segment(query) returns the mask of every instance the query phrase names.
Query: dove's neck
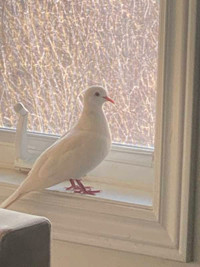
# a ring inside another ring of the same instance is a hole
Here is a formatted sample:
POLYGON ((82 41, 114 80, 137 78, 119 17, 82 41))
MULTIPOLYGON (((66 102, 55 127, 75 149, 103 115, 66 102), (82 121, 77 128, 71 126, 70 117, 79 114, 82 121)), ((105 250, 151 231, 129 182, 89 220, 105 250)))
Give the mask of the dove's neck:
POLYGON ((83 130, 92 132, 96 132, 105 136, 106 134, 109 138, 110 136, 110 134, 107 121, 103 111, 102 106, 95 107, 89 106, 85 106, 83 110, 82 114, 77 125, 77 127, 79 130, 83 130))

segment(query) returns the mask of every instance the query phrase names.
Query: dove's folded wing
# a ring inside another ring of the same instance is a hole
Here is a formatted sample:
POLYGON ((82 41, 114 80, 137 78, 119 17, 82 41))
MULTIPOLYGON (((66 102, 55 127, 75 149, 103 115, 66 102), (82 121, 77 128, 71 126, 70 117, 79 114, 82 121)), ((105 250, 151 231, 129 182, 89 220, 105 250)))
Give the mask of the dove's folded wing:
POLYGON ((47 158, 39 170, 38 175, 38 177, 42 179, 46 179, 46 177, 62 175, 63 174, 63 170, 64 168, 67 174, 67 168, 69 164, 77 153, 80 151, 81 147, 83 144, 85 138, 81 135, 76 135, 78 136, 73 136, 71 137, 67 140, 63 142, 57 143, 57 145, 50 150, 47 156, 47 158))
POLYGON ((81 133, 75 133, 77 134, 70 135, 64 138, 60 139, 55 143, 41 155, 35 163, 33 168, 24 182, 24 187, 26 183, 26 188, 32 188, 32 190, 40 189, 48 187, 69 179, 68 175, 72 169, 74 169, 75 159, 79 154, 82 146, 83 146, 85 139, 85 134, 81 133))

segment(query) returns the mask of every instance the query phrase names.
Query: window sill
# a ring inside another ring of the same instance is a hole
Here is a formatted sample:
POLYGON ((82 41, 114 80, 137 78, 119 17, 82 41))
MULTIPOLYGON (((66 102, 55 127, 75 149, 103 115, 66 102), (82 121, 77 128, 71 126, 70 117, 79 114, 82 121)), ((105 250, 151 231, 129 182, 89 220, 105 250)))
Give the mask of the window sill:
MULTIPOLYGON (((132 189, 112 187, 105 184, 93 183, 94 188, 99 188, 103 191, 97 196, 88 196, 64 192, 63 188, 67 184, 60 184, 49 189, 39 192, 35 192, 28 194, 23 198, 14 203, 11 207, 11 209, 33 214, 45 216, 52 222, 53 228, 53 238, 58 240, 76 242, 84 244, 93 245, 108 248, 114 248, 127 251, 132 251, 133 247, 129 246, 125 248, 121 245, 121 242, 131 242, 135 246, 132 239, 139 239, 142 243, 141 226, 141 221, 138 225, 139 220, 143 220, 151 222, 155 219, 152 212, 152 197, 150 193, 132 189), (140 230, 132 233, 128 228, 132 228, 134 220, 137 220, 137 226, 140 230), (134 238, 130 236, 132 234, 134 238)), ((2 201, 13 192, 26 176, 26 175, 14 170, 6 169, 1 168, 0 171, 0 201, 2 201)))
MULTIPOLYGON (((88 196, 63 192, 63 185, 61 184, 49 189, 28 194, 23 198, 14 203, 11 207, 11 209, 23 212, 47 217, 52 223, 52 238, 58 240, 72 242, 124 251, 150 255, 167 258, 169 254, 171 259, 180 260, 185 260, 177 251, 176 245, 172 241, 165 229, 160 225, 154 213, 151 203, 151 198, 150 193, 137 190, 133 191, 129 196, 125 195, 126 189, 121 187, 117 189, 110 188, 109 185, 104 184, 101 185, 95 182, 94 186, 106 191, 96 196, 88 196)), ((25 175, 14 170, 0 169, 0 201, 2 201, 10 195, 24 179, 25 175)))
MULTIPOLYGON (((83 182, 86 186, 89 185, 93 187, 101 190, 102 191, 94 196, 75 194, 69 191, 67 192, 65 191, 65 187, 68 186, 68 182, 64 182, 56 185, 40 192, 39 194, 49 193, 49 194, 53 193, 55 195, 57 192, 59 196, 70 198, 81 198, 86 199, 90 201, 101 201, 117 203, 124 205, 128 204, 147 208, 151 209, 152 205, 152 193, 147 191, 137 190, 132 187, 112 185, 103 183, 87 181, 91 179, 89 178, 83 182)), ((27 175, 15 170, 0 168, 0 183, 1 187, 5 187, 4 186, 12 188, 17 188, 25 178, 27 175)))

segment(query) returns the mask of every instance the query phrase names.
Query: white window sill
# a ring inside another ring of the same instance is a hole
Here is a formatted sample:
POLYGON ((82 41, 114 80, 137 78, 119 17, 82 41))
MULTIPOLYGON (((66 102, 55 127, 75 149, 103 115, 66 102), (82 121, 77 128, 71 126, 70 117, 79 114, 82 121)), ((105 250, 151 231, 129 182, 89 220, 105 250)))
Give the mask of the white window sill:
MULTIPOLYGON (((48 189, 43 191, 53 192, 57 192, 64 197, 81 197, 89 199, 92 201, 94 199, 97 201, 106 200, 120 203, 125 204, 125 203, 134 205, 138 205, 146 207, 152 207, 152 193, 147 191, 138 190, 130 186, 121 186, 113 185, 85 180, 84 183, 86 186, 89 185, 96 189, 100 189, 102 191, 94 196, 75 194, 64 189, 70 184, 67 182, 61 183, 54 186, 48 189)), ((1 187, 6 184, 8 186, 16 187, 20 185, 27 175, 15 170, 0 168, 0 183, 1 187)))
MULTIPOLYGON (((141 231, 145 231, 148 238, 152 243, 152 237, 144 230, 140 221, 144 220, 151 223, 155 218, 152 212, 152 197, 151 193, 130 188, 113 186, 96 182, 92 183, 86 181, 85 184, 89 184, 103 191, 95 196, 89 196, 65 192, 64 187, 68 183, 63 183, 42 191, 29 193, 21 199, 12 204, 11 209, 19 211, 47 217, 52 223, 52 233, 53 239, 80 243, 108 248, 114 248, 127 251, 135 251, 135 239, 142 243, 144 235, 141 235, 141 231), (137 223, 134 228, 135 219, 137 223)), ((0 168, 0 202, 7 198, 18 186, 22 182, 26 175, 15 170, 0 168)), ((160 232, 157 237, 160 239, 160 232)))
MULTIPOLYGON (((39 192, 35 192, 28 194, 21 199, 15 202, 10 208, 18 211, 47 217, 52 223, 52 238, 56 240, 72 242, 130 252, 141 253, 166 258, 169 254, 171 259, 180 260, 184 260, 177 251, 176 246, 172 241, 165 229, 158 222, 151 205, 152 199, 149 192, 128 189, 121 187, 115 188, 105 184, 94 183, 94 188, 99 188, 103 190, 98 196, 88 196, 77 194, 63 192, 63 184, 58 185, 53 188, 39 192)), ((17 187, 25 177, 27 176, 17 171, 0 168, 0 201, 6 199, 17 187)))

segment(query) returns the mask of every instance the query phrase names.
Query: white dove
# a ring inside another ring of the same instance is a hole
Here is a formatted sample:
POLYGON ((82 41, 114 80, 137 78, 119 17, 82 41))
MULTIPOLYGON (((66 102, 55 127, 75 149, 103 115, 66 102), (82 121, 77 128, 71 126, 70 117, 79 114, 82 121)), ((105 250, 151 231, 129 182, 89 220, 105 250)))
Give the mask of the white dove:
POLYGON ((111 137, 107 121, 102 108, 103 105, 106 101, 115 102, 107 96, 107 91, 103 88, 99 86, 92 86, 85 91, 84 98, 84 104, 81 116, 77 124, 68 132, 51 146, 43 152, 34 164, 26 179, 24 181, 12 195, 1 204, 0 208, 6 208, 19 198, 32 191, 44 189, 67 180, 71 181, 71 187, 65 188, 69 190, 73 189, 76 192, 93 195, 101 191, 97 190, 92 190, 91 187, 86 187, 82 184, 81 179, 83 177, 90 171, 100 164, 109 152, 111 144, 111 137))

